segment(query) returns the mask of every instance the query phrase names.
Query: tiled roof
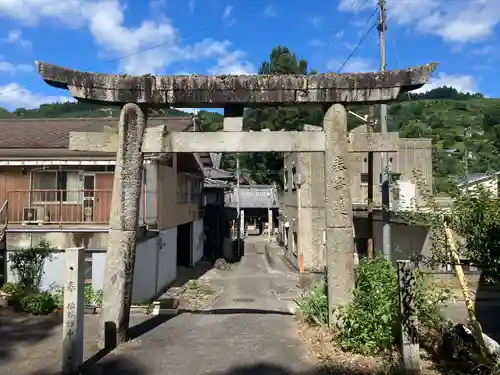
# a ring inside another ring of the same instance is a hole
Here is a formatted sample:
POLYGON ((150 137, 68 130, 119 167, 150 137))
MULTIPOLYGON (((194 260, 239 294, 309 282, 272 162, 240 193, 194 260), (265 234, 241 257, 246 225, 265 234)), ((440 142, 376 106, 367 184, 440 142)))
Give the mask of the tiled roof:
MULTIPOLYGON (((70 132, 97 132, 110 131, 117 129, 119 118, 103 118, 45 119, 4 119, 0 120, 0 149, 64 149, 69 147, 69 136, 70 132)), ((167 126, 169 132, 177 131, 178 132, 187 130, 192 124, 192 119, 189 117, 150 117, 148 120, 148 127, 163 125, 167 126)))
POLYGON ((217 179, 234 179, 235 177, 233 173, 226 171, 221 169, 208 167, 204 167, 204 173, 206 178, 217 179))
MULTIPOLYGON (((274 208, 279 207, 279 199, 277 190, 271 185, 240 185, 240 209, 251 208, 268 208, 270 206, 274 208)), ((225 194, 225 205, 229 207, 237 207, 237 192, 236 187, 232 191, 225 194)))
POLYGON ((500 172, 495 172, 493 173, 477 173, 469 174, 466 180, 464 177, 463 177, 458 180, 458 186, 462 186, 466 184, 472 184, 479 181, 483 180, 487 180, 488 178, 492 178, 495 176, 499 176, 500 172))

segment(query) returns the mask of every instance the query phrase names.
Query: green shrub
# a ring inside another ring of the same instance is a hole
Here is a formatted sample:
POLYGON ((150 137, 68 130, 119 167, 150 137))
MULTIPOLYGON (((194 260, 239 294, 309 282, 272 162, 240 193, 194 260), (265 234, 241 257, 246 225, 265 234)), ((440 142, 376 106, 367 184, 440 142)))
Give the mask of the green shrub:
POLYGON ((6 282, 8 283, 4 283, 0 289, 0 290, 8 296, 9 296, 13 295, 16 291, 18 287, 17 288, 17 284, 6 282))
POLYGON ((417 287, 416 304, 419 316, 419 324, 423 327, 434 329, 442 328, 446 321, 444 313, 444 309, 454 298, 453 292, 448 288, 438 287, 431 277, 423 271, 419 269, 416 270, 417 287))
POLYGON ((325 280, 314 284, 310 291, 301 295, 295 302, 297 305, 297 313, 307 322, 316 325, 328 325, 328 302, 326 292, 326 285, 325 280))
MULTIPOLYGON (((362 260, 356 271, 354 296, 352 302, 338 310, 341 324, 334 338, 343 350, 360 353, 366 355, 375 355, 390 349, 394 346, 398 339, 398 331, 399 305, 397 279, 397 270, 391 262, 382 259, 362 260)), ((422 327, 431 328, 439 328, 445 321, 441 311, 451 297, 450 291, 435 288, 430 278, 423 272, 419 270, 416 274, 417 282, 417 299, 416 303, 419 314, 419 321, 422 327)), ((326 286, 324 282, 317 285, 308 293, 303 295, 297 300, 298 312, 308 323, 325 326, 328 322, 328 304, 326 294, 326 286)))
POLYGON ((54 283, 50 286, 48 291, 51 295, 53 299, 56 306, 57 307, 62 308, 64 304, 64 288, 61 286, 54 283))
POLYGON ((50 292, 43 292, 27 295, 20 299, 20 306, 23 311, 30 313, 34 315, 46 315, 52 312, 56 306, 55 302, 50 292))
POLYGON ((93 296, 94 304, 95 306, 100 307, 102 306, 103 296, 103 290, 101 289, 97 289, 99 290, 94 290, 94 298, 93 296))
POLYGON ((32 248, 14 251, 9 254, 9 259, 10 267, 18 283, 18 287, 26 294, 32 294, 38 292, 44 272, 44 268, 46 261, 52 259, 51 243, 43 241, 37 246, 32 248))
POLYGON ((348 351, 358 352, 362 354, 374 354, 391 348, 395 340, 395 326, 398 316, 397 274, 395 267, 391 263, 381 259, 362 261, 356 271, 355 288, 353 302, 339 310, 342 322, 342 326, 336 337, 341 348, 348 351))
MULTIPOLYGON (((102 306, 102 300, 103 290, 97 290, 93 289, 92 284, 86 284, 84 288, 84 306, 94 306, 98 307, 102 306)), ((56 284, 50 285, 49 292, 52 297, 56 306, 59 307, 64 307, 64 288, 56 284)))
POLYGON ((102 290, 94 290, 92 284, 87 284, 85 285, 84 296, 84 301, 85 306, 101 306, 102 304, 102 294, 103 294, 102 290))

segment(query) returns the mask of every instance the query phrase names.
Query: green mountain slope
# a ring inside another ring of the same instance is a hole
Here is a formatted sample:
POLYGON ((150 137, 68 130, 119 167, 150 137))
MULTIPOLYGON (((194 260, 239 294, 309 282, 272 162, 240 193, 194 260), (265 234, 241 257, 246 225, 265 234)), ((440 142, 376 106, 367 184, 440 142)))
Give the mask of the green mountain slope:
MULTIPOLYGON (((469 155, 468 161, 468 173, 500 171, 500 99, 488 99, 479 94, 463 94, 450 87, 443 87, 421 94, 402 97, 399 101, 388 106, 388 127, 390 131, 399 131, 401 136, 410 138, 427 137, 433 139, 433 165, 435 180, 435 188, 439 191, 447 191, 451 184, 449 180, 464 173, 466 150, 469 155), (470 128, 468 137, 465 133, 470 128)), ((248 110, 245 114, 244 127, 256 130, 260 128, 284 129, 289 130, 300 128, 301 121, 306 121, 318 125, 322 122, 317 109, 308 110, 298 107, 285 109, 248 110)), ((33 110, 20 109, 10 112, 0 107, 0 118, 47 118, 62 117, 66 118, 118 116, 118 108, 106 108, 96 105, 84 103, 56 103, 45 104, 33 110)), ((265 183, 281 180, 280 163, 276 162, 276 157, 271 158, 258 154, 242 155, 242 168, 250 174, 256 182, 265 183)), ((222 127, 222 116, 217 113, 200 111, 200 124, 203 131, 219 131, 222 127)), ((186 116, 186 112, 172 109, 151 111, 150 116, 186 116)), ((226 155, 224 162, 226 168, 235 168, 234 155, 226 155)), ((366 115, 367 106, 355 106, 350 109, 361 115, 366 115)), ((354 117, 350 115, 348 125, 350 129, 361 123, 354 117)))
MULTIPOLYGON (((63 103, 42 104, 39 108, 33 109, 29 109, 19 108, 14 111, 10 112, 4 108, 0 108, 0 118, 14 118, 18 117, 33 118, 64 118, 95 117, 106 117, 110 116, 117 117, 119 116, 119 107, 105 107, 95 104, 75 102, 65 102, 63 103)), ((164 110, 155 110, 150 112, 150 116, 183 116, 188 115, 187 113, 173 109, 168 109, 164 110)))

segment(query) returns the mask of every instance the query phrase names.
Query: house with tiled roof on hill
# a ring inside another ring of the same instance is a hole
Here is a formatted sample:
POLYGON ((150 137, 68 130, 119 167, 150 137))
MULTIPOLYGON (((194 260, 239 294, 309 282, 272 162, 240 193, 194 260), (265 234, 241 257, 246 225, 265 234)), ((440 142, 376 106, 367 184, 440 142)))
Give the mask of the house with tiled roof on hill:
MULTIPOLYGON (((69 149, 69 136, 71 132, 117 132, 118 118, 40 119, 21 118, 0 120, 0 257, 0 282, 13 279, 8 264, 8 253, 38 245, 41 241, 48 241, 55 250, 53 260, 46 265, 43 286, 62 282, 62 257, 57 254, 67 248, 82 246, 86 248, 86 280, 99 290, 103 283, 111 199, 114 175, 115 153, 89 152, 77 152, 69 149)), ((209 153, 181 153, 177 154, 145 154, 138 226, 138 243, 133 292, 133 302, 144 302, 156 297, 170 283, 176 279, 176 266, 191 266, 203 257, 203 212, 202 191, 205 167, 212 167, 209 153)), ((193 131, 196 125, 192 117, 150 117, 148 127, 165 126, 169 132, 193 131)))

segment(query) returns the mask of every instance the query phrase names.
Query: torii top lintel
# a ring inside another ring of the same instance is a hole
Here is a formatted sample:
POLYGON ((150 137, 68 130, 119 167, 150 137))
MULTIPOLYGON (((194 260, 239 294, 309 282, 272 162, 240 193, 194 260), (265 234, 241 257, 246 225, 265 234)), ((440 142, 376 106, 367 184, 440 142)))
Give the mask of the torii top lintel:
POLYGON ((303 76, 297 75, 212 75, 134 76, 105 74, 77 71, 42 62, 36 62, 38 71, 46 83, 52 86, 69 90, 75 99, 110 104, 134 103, 155 106, 171 106, 181 108, 203 108, 207 107, 220 108, 235 105, 247 107, 297 104, 366 103, 386 102, 396 99, 399 94, 422 87, 436 68, 438 63, 432 63, 402 70, 379 72, 338 74, 332 73, 303 76))

